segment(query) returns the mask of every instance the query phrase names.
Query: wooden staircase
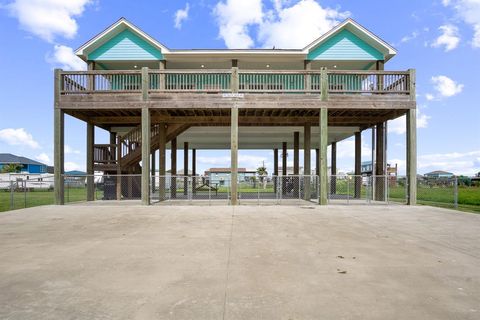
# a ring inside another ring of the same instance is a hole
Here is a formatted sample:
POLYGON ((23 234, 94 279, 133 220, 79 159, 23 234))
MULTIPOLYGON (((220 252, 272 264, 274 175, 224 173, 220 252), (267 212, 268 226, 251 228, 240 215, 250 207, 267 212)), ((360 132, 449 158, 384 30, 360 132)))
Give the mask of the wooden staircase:
MULTIPOLYGON (((129 173, 141 173, 141 168, 139 165, 142 155, 141 147, 142 141, 141 126, 137 126, 121 137, 119 144, 94 144, 94 171, 99 171, 108 172, 113 174, 120 173, 124 174, 129 173)), ((167 127, 166 138, 167 143, 189 128, 190 124, 172 124, 167 127)), ((160 124, 151 125, 151 151, 159 149, 159 138, 160 124)))

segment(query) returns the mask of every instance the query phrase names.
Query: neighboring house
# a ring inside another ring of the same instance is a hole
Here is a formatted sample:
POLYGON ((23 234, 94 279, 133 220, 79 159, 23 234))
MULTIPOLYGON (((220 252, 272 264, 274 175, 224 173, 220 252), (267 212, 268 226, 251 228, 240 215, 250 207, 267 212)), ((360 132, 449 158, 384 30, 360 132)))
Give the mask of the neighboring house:
POLYGON ((454 177, 454 174, 449 172, 438 170, 439 171, 433 171, 425 174, 423 175, 427 178, 436 179, 446 178, 450 178, 454 177))
MULTIPOLYGON (((364 175, 372 175, 372 171, 373 169, 372 165, 372 161, 363 161, 361 164, 361 174, 364 175)), ((385 174, 383 175, 393 176, 397 176, 398 170, 398 166, 396 163, 394 166, 390 164, 387 164, 387 169, 385 174)))
POLYGON ((4 166, 12 164, 20 166, 19 172, 21 173, 36 174, 40 174, 47 173, 47 165, 31 159, 25 157, 19 156, 14 155, 9 153, 0 153, 0 172, 4 166))
MULTIPOLYGON (((216 184, 221 185, 230 184, 231 168, 211 168, 205 171, 205 176, 211 185, 215 185, 216 184)), ((248 170, 245 168, 238 168, 238 181, 241 182, 247 181, 249 179, 256 176, 256 170, 248 170)))

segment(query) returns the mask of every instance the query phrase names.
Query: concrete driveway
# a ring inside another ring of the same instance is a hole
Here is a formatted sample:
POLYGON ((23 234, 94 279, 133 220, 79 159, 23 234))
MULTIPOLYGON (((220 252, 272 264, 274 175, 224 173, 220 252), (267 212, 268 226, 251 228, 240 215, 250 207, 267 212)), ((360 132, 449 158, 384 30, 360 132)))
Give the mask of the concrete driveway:
POLYGON ((103 206, 45 206, 0 214, 0 319, 362 319, 480 319, 480 216, 430 207, 380 206, 316 206, 298 207, 276 206, 203 207, 193 206, 103 206))

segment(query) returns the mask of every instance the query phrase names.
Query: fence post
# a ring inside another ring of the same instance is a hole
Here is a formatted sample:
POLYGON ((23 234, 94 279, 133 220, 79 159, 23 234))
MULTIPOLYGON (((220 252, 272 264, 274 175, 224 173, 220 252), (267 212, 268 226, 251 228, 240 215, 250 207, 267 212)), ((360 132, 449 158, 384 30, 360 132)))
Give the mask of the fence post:
POLYGON ((350 182, 348 178, 349 178, 347 175, 347 206, 349 203, 349 197, 350 199, 349 188, 350 182))
POLYGON ((454 208, 458 208, 458 177, 455 176, 454 179, 454 208))
POLYGON ((25 178, 23 187, 24 189, 24 208, 27 208, 27 196, 26 192, 28 191, 26 191, 27 185, 27 181, 25 178))

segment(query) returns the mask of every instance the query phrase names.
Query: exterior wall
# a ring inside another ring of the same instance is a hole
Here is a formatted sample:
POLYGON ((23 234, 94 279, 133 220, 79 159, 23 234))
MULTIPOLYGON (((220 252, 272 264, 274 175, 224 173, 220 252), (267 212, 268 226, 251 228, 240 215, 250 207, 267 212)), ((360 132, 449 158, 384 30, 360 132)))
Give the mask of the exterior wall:
POLYGON ((151 60, 163 60, 163 56, 160 50, 156 48, 138 36, 130 30, 126 29, 118 34, 95 50, 88 55, 88 60, 121 61, 129 61, 136 60, 140 61, 151 60))
MULTIPOLYGON (((21 167, 20 171, 23 172, 30 173, 34 174, 47 173, 47 165, 21 164, 20 163, 21 167)), ((5 164, 0 164, 0 169, 1 171, 5 164)))
POLYGON ((348 30, 343 30, 332 37, 322 44, 312 50, 308 55, 308 60, 384 60, 384 55, 348 30))

